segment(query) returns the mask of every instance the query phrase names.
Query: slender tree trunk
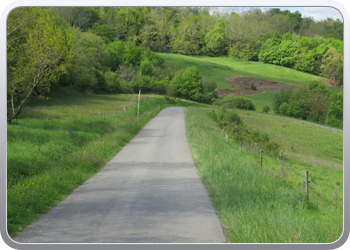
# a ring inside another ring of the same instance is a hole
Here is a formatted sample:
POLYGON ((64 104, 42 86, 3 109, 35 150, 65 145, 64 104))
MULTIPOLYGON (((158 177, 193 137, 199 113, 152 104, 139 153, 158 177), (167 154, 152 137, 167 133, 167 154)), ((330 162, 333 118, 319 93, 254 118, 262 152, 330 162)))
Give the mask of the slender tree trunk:
POLYGON ((37 85, 39 84, 40 80, 36 82, 33 88, 31 88, 31 89, 27 95, 23 98, 18 107, 16 112, 15 112, 13 107, 13 114, 7 119, 7 123, 11 123, 12 120, 16 118, 17 118, 17 117, 21 112, 21 110, 23 106, 27 100, 33 92, 37 85))

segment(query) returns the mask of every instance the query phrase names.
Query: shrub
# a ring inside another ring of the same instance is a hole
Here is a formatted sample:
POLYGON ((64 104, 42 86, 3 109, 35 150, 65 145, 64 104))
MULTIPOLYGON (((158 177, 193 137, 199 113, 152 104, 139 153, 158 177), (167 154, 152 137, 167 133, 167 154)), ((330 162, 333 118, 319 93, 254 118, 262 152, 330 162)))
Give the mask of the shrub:
POLYGON ((256 152, 261 149, 271 156, 278 156, 279 146, 277 143, 270 141, 269 134, 261 132, 257 130, 248 129, 245 124, 241 118, 236 112, 232 110, 228 110, 227 111, 225 107, 221 107, 216 113, 213 109, 211 112, 208 112, 208 116, 215 121, 216 121, 219 127, 224 129, 226 133, 231 134, 236 142, 242 142, 251 150, 256 152))
POLYGON ((268 113, 270 111, 270 107, 267 105, 266 104, 263 108, 263 112, 268 113))
POLYGON ((252 100, 247 99, 240 97, 239 97, 232 95, 228 95, 223 98, 223 99, 215 101, 214 103, 215 105, 222 106, 228 108, 235 108, 249 110, 255 110, 255 107, 252 101, 252 100))
POLYGON ((282 90, 275 94, 273 101, 273 108, 275 113, 277 114, 281 113, 279 111, 280 106, 284 103, 289 103, 289 100, 292 94, 292 89, 282 89, 282 90))
POLYGON ((327 115, 326 122, 326 124, 334 126, 337 126, 342 127, 343 125, 343 92, 338 92, 340 93, 334 94, 331 97, 332 101, 331 101, 327 115))
POLYGON ((279 113, 283 115, 289 116, 291 113, 291 108, 289 104, 287 103, 283 103, 279 108, 279 113))

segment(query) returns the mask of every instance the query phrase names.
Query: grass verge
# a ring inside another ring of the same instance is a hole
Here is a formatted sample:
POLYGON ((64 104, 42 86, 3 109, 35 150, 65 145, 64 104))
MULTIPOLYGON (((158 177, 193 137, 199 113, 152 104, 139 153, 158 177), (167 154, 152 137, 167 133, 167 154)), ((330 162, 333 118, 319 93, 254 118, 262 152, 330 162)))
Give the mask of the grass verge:
POLYGON ((65 93, 46 101, 35 101, 25 108, 18 121, 7 126, 7 228, 10 238, 14 236, 26 226, 34 221, 42 214, 48 211, 61 201, 77 187, 90 178, 96 173, 114 156, 153 118, 166 106, 186 106, 195 104, 187 101, 146 96, 140 107, 140 116, 138 122, 136 117, 137 111, 137 95, 85 95, 73 93, 65 93), (38 152, 35 136, 38 140, 41 153, 38 152), (72 137, 69 131, 71 127, 72 137))
MULTIPOLYGON (((227 143, 221 135, 221 131, 213 120, 208 117, 208 109, 186 108, 186 129, 190 147, 192 154, 204 183, 208 188, 209 195, 216 208, 227 235, 228 242, 245 243, 330 243, 335 241, 341 236, 343 228, 343 179, 342 171, 326 168, 320 168, 311 164, 304 164, 289 158, 286 162, 286 168, 293 168, 293 170, 283 177, 278 159, 264 155, 263 168, 260 168, 260 159, 259 154, 252 154, 244 150, 240 153, 238 144, 232 143, 227 143), (306 200, 304 188, 305 172, 307 168, 311 179, 309 200, 306 200)), ((296 133, 295 137, 301 144, 303 140, 296 133)))

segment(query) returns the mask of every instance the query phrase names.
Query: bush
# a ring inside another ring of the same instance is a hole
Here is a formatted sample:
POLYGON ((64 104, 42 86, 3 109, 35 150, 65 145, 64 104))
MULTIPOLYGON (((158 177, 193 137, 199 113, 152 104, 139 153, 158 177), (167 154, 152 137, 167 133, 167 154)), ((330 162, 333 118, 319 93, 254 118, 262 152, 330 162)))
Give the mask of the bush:
POLYGON ((290 98, 292 94, 292 89, 282 89, 282 90, 275 94, 273 101, 273 107, 275 114, 279 114, 280 112, 279 110, 281 105, 284 103, 289 103, 290 98))
POLYGON ((261 149, 271 156, 277 156, 279 149, 279 145, 274 142, 270 141, 269 134, 261 132, 257 130, 248 129, 245 124, 241 118, 235 111, 231 110, 227 111, 225 107, 221 107, 216 113, 213 109, 211 112, 208 112, 208 116, 215 121, 216 121, 219 127, 225 130, 226 133, 231 134, 236 142, 243 142, 245 146, 249 147, 253 151, 257 152, 261 149))
POLYGON ((249 110, 255 110, 255 107, 252 101, 253 100, 246 99, 241 97, 237 97, 233 95, 228 95, 223 98, 224 99, 218 100, 213 104, 220 106, 223 106, 227 108, 235 108, 249 110))
POLYGON ((270 111, 270 107, 267 105, 266 104, 263 108, 263 112, 268 113, 270 111))
POLYGON ((287 103, 283 103, 279 108, 279 113, 283 115, 289 116, 291 113, 291 108, 289 104, 287 103))
POLYGON ((327 115, 326 122, 326 124, 334 126, 341 127, 343 126, 343 92, 338 92, 340 93, 334 94, 331 97, 332 101, 331 101, 327 115))

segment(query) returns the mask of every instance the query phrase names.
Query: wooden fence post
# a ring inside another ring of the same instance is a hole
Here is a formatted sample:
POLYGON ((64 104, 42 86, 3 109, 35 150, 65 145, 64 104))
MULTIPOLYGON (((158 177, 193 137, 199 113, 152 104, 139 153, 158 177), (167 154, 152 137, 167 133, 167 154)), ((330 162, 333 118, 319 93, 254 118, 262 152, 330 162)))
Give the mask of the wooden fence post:
POLYGON ((37 136, 35 134, 36 143, 38 148, 38 152, 41 153, 38 141, 37 136))
POLYGON ((262 151, 260 148, 260 166, 262 169, 262 162, 263 158, 262 155, 262 151))
POLYGON ((240 142, 240 151, 239 151, 241 154, 242 146, 242 142, 240 142))
POLYGON ((228 142, 229 141, 227 132, 226 134, 226 142, 228 142))
POLYGON ((222 132, 222 136, 225 136, 225 133, 223 128, 222 132))
POLYGON ((126 112, 125 105, 122 107, 124 108, 124 112, 126 112))
POLYGON ((105 119, 105 114, 103 112, 103 119, 105 119))
POLYGON ((308 201, 309 197, 309 190, 308 183, 309 185, 308 174, 308 170, 306 170, 305 175, 305 184, 306 198, 308 201))

